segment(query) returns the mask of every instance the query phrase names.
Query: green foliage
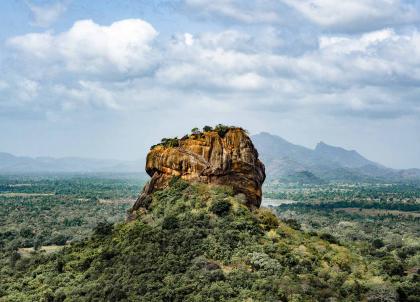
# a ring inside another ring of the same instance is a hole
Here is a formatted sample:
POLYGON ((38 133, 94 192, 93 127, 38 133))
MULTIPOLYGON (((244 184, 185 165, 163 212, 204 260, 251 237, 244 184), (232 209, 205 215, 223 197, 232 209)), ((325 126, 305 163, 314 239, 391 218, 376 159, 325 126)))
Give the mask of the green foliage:
POLYGON ((277 220, 270 211, 263 210, 252 212, 234 197, 232 190, 226 187, 212 187, 201 184, 187 185, 180 179, 175 177, 167 189, 154 193, 149 209, 132 222, 119 224, 87 239, 69 245, 59 253, 53 254, 35 253, 29 257, 15 258, 13 270, 10 261, 2 270, 2 276, 7 276, 0 289, 6 301, 144 301, 324 301, 330 299, 341 301, 359 301, 369 290, 368 280, 374 276, 372 271, 366 270, 366 264, 344 247, 333 246, 315 236, 311 237, 277 220), (352 285, 357 279, 359 289, 352 285))
POLYGON ((320 233, 320 238, 334 244, 339 244, 339 241, 332 235, 328 233, 322 233, 321 235, 320 233))
POLYGON ((162 146, 170 148, 173 147, 179 147, 179 140, 176 136, 175 138, 162 138, 161 141, 160 145, 164 145, 162 146))
POLYGON ((143 184, 143 180, 137 175, 114 175, 92 176, 59 175, 55 176, 0 176, 0 255, 3 250, 34 247, 39 248, 51 245, 63 245, 68 241, 80 240, 90 235, 98 221, 108 220, 114 222, 125 219, 127 210, 132 204, 138 193, 138 188, 143 184))
POLYGON ((195 127, 193 129, 192 127, 191 133, 195 135, 201 134, 200 133, 200 132, 199 128, 195 127))
POLYGON ((182 178, 178 176, 175 176, 171 178, 169 182, 169 186, 175 189, 175 190, 179 190, 181 191, 188 187, 189 185, 189 183, 188 182, 183 180, 182 178))
POLYGON ((210 126, 207 126, 207 125, 203 127, 203 132, 208 132, 213 130, 214 129, 210 126))
MULTIPOLYGON (((348 248, 365 259, 368 267, 382 277, 384 281, 378 284, 374 282, 367 287, 366 297, 367 301, 418 301, 419 284, 420 246, 418 240, 418 228, 420 217, 418 213, 419 206, 420 186, 413 184, 364 184, 356 185, 337 184, 318 186, 269 186, 271 198, 275 196, 289 201, 277 207, 277 212, 283 221, 293 219, 301 225, 301 229, 312 235, 320 234, 319 237, 331 243, 337 243, 348 248), (289 202, 296 199, 296 203, 289 202)), ((344 261, 340 261, 340 266, 344 269, 350 265, 344 261)))
MULTIPOLYGON (((340 202, 344 196, 342 187, 336 190, 330 187, 330 192, 296 188, 280 192, 285 196, 302 194, 304 200, 321 206, 310 207, 293 205, 279 207, 280 221, 267 209, 250 211, 229 187, 190 184, 175 176, 168 188, 153 194, 148 211, 143 213, 133 222, 115 224, 98 233, 92 231, 98 221, 122 221, 130 204, 117 204, 114 200, 129 199, 133 202, 140 183, 123 180, 92 179, 52 180, 33 181, 31 187, 14 187, 3 183, 4 192, 55 193, 47 196, 3 197, 0 204, 1 223, 0 240, 0 301, 277 301, 416 301, 420 292, 418 272, 419 263, 418 222, 413 216, 384 215, 364 217, 360 211, 349 213, 339 208, 324 208, 317 198, 340 202), (62 250, 52 253, 41 250, 30 253, 20 249, 24 243, 29 248, 40 239, 50 242, 60 234, 71 241, 62 250), (342 244, 331 244, 334 240, 319 234, 329 234, 342 244), (225 208, 218 215, 212 210, 225 208), (80 239, 81 234, 90 238, 80 239)), ((386 188, 384 193, 365 187, 363 195, 353 195, 354 200, 367 199, 369 190, 393 206, 400 202, 400 196, 386 188)), ((406 187, 400 191, 403 201, 416 200, 414 190, 409 195, 406 187)), ((351 189, 345 194, 355 194, 358 190, 351 189)))
POLYGON ((162 223, 162 228, 168 230, 172 230, 178 228, 178 218, 175 216, 165 216, 162 223))
POLYGON ((113 229, 113 223, 112 223, 105 221, 101 221, 95 226, 94 230, 94 234, 97 235, 102 236, 106 236, 111 234, 113 229))
POLYGON ((214 129, 217 133, 218 131, 219 136, 223 138, 229 130, 231 127, 221 124, 218 124, 214 129))
POLYGON ((265 253, 254 252, 248 255, 250 259, 249 262, 253 269, 263 273, 265 275, 281 275, 282 270, 282 266, 278 260, 274 259, 265 253))
POLYGON ((271 211, 267 209, 259 209, 257 213, 257 216, 260 221, 263 225, 266 230, 274 229, 278 227, 279 225, 279 221, 276 215, 271 211))
POLYGON ((211 204, 210 211, 220 216, 225 215, 228 213, 231 207, 231 203, 229 201, 225 200, 218 200, 211 204))
POLYGON ((372 246, 377 249, 379 249, 383 247, 384 245, 384 244, 383 240, 379 238, 375 238, 372 242, 372 246))

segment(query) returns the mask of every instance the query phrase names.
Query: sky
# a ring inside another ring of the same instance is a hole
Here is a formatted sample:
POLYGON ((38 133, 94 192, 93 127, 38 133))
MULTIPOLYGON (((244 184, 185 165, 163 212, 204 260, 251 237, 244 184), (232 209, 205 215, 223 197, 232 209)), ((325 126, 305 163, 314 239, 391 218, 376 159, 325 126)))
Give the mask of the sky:
POLYGON ((0 151, 23 156, 72 156, 131 160, 144 158, 150 146, 164 137, 182 136, 194 127, 222 124, 241 126, 253 134, 265 131, 278 135, 294 143, 312 148, 320 141, 358 151, 368 158, 393 168, 420 168, 420 0, 170 0, 89 0, 36 1, 32 0, 5 0, 0 3, 0 151))

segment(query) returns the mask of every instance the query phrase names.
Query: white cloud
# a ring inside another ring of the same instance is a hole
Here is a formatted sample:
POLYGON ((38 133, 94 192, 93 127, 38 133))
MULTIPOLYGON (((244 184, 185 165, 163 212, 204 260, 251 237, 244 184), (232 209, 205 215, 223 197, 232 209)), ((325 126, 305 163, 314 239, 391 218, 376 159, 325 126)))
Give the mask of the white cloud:
POLYGON ((38 82, 28 79, 23 79, 21 82, 17 83, 18 93, 19 99, 23 100, 24 101, 30 101, 37 97, 40 88, 40 84, 38 82))
POLYGON ((276 1, 268 0, 247 1, 227 0, 184 0, 187 7, 196 11, 201 15, 204 16, 216 15, 222 17, 246 23, 270 23, 279 21, 279 11, 273 10, 273 7, 276 7, 276 1))
POLYGON ((339 29, 354 30, 378 28, 385 26, 390 26, 396 24, 408 24, 419 20, 420 15, 416 6, 405 1, 401 0, 346 0, 337 2, 336 0, 280 0, 296 9, 311 21, 323 27, 339 29))
POLYGON ((345 0, 341 1, 333 0, 251 0, 247 1, 233 0, 182 0, 187 8, 194 11, 195 16, 211 18, 221 18, 231 22, 250 24, 274 24, 295 29, 300 28, 308 29, 308 23, 312 28, 316 25, 323 29, 350 32, 360 32, 380 29, 385 27, 412 24, 420 21, 420 5, 417 1, 403 0, 345 0))
POLYGON ((141 72, 146 70, 155 62, 151 44, 157 35, 156 30, 147 22, 137 19, 128 19, 112 23, 110 26, 101 26, 90 20, 77 21, 68 31, 55 35, 51 32, 39 33, 32 33, 8 39, 8 44, 23 53, 29 60, 36 59, 43 63, 46 69, 52 65, 56 64, 60 66, 64 64, 66 70, 70 72, 76 72, 88 74, 98 74, 115 72, 121 74, 128 74, 141 72))
POLYGON ((66 11, 67 7, 67 3, 58 1, 60 2, 53 3, 55 4, 39 6, 29 2, 27 4, 33 15, 33 25, 40 27, 48 27, 55 22, 56 22, 59 17, 66 11))
POLYGON ((7 82, 5 81, 0 80, 0 91, 3 90, 7 89, 9 86, 7 82))
MULTIPOLYGON (((200 91, 217 99, 222 95, 229 101, 233 96, 241 99, 243 108, 249 108, 257 104, 260 110, 271 109, 277 106, 282 109, 287 102, 289 106, 317 110, 338 111, 351 114, 367 114, 380 117, 383 112, 384 116, 408 114, 415 104, 416 96, 406 94, 405 90, 413 91, 412 84, 420 82, 420 34, 416 31, 399 34, 390 28, 359 35, 339 35, 321 36, 318 49, 309 51, 299 56, 292 56, 264 51, 257 47, 240 49, 237 44, 224 41, 223 37, 233 37, 232 33, 208 33, 195 36, 193 46, 180 39, 164 51, 166 57, 171 59, 160 66, 156 73, 155 79, 161 86, 182 89, 186 91, 200 91), (407 87, 401 90, 401 85, 407 87)), ((244 33, 233 35, 249 43, 257 43, 244 33)))
MULTIPOLYGON (((39 104, 53 110, 67 112, 83 110, 87 108, 123 111, 166 109, 206 105, 213 102, 220 108, 240 108, 244 110, 275 111, 296 110, 311 111, 316 113, 343 114, 388 118, 418 112, 418 84, 420 80, 420 33, 415 30, 400 32, 393 29, 386 29, 360 34, 347 35, 333 34, 320 36, 318 46, 297 55, 277 51, 279 43, 276 35, 269 36, 274 40, 267 44, 264 34, 250 34, 238 29, 214 32, 176 34, 171 40, 162 39, 155 42, 157 33, 151 25, 141 20, 123 20, 107 26, 100 26, 91 21, 77 21, 68 31, 58 34, 48 32, 40 34, 33 33, 10 39, 8 43, 31 62, 25 62, 33 81, 43 83, 26 96, 38 99, 39 104), (36 74, 39 68, 53 73, 47 81, 36 74)), ((17 89, 16 85, 5 90, 17 89)))
POLYGON ((194 41, 193 35, 189 33, 185 33, 184 36, 184 40, 185 44, 189 46, 193 45, 194 41))

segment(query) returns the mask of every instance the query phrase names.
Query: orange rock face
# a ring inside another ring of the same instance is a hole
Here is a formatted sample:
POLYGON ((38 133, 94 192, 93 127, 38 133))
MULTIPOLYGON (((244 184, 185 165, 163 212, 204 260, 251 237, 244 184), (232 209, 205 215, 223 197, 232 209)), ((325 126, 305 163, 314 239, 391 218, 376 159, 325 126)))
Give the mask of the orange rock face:
POLYGON ((146 172, 152 177, 133 207, 132 212, 140 208, 146 208, 150 198, 150 194, 157 190, 165 188, 173 177, 177 176, 187 181, 231 186, 236 193, 244 193, 249 207, 259 207, 261 203, 262 192, 261 187, 265 179, 265 169, 263 164, 258 158, 258 152, 254 147, 251 140, 242 128, 230 128, 222 138, 217 131, 210 131, 179 140, 177 147, 167 147, 160 145, 153 147, 147 155, 146 166, 146 172))

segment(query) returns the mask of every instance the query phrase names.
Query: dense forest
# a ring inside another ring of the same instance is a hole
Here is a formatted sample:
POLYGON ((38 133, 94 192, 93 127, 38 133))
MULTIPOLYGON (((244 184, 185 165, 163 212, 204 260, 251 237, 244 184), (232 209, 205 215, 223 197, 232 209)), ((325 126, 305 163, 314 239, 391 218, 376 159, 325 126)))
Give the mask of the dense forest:
POLYGON ((21 248, 39 248, 52 245, 64 245, 67 241, 79 240, 90 235, 94 226, 103 221, 115 222, 124 220, 126 216, 126 211, 132 203, 144 181, 141 176, 133 174, 120 176, 116 175, 104 176, 95 175, 91 176, 71 175, 47 176, 0 176, 0 251, 9 251, 21 248))
POLYGON ((266 184, 264 196, 277 202, 278 206, 251 211, 244 205, 244 195, 234 195, 230 187, 199 185, 192 185, 175 178, 168 189, 154 193, 151 208, 132 223, 125 223, 126 211, 133 203, 144 180, 137 175, 111 176, 92 176, 0 177, 0 278, 0 301, 248 301, 419 301, 420 234, 418 209, 420 188, 413 185, 347 185, 343 184, 303 186, 266 184))

